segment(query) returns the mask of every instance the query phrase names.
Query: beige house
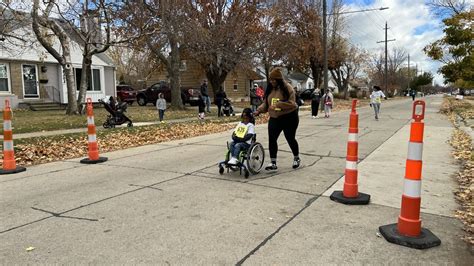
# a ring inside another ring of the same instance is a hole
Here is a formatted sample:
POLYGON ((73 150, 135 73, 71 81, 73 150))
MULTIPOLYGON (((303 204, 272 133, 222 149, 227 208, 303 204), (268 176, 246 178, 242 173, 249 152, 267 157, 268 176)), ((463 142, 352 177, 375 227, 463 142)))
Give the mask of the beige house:
MULTIPOLYGON (((255 80, 259 80, 264 78, 252 70, 245 70, 240 68, 228 74, 223 86, 228 98, 229 98, 233 101, 244 101, 249 99, 249 91, 255 80)), ((206 77, 205 72, 197 62, 193 60, 182 60, 180 70, 181 86, 184 87, 200 88, 202 82, 206 77)), ((163 81, 169 82, 168 74, 166 70, 161 68, 152 74, 146 85, 148 86, 163 81)), ((212 99, 213 97, 213 92, 210 87, 209 92, 212 99)))

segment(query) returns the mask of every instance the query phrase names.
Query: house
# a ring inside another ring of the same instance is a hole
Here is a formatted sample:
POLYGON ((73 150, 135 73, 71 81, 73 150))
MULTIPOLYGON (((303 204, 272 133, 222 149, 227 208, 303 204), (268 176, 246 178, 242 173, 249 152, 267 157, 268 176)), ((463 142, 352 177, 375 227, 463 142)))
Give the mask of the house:
MULTIPOLYGON (((64 105, 68 104, 66 81, 63 74, 63 70, 54 57, 47 52, 36 40, 32 27, 31 19, 27 13, 22 20, 17 22, 9 33, 13 35, 21 36, 25 41, 21 41, 14 39, 6 39, 0 40, 0 108, 3 108, 6 99, 10 99, 10 104, 13 108, 39 102, 56 103, 64 105)), ((115 84, 116 86, 115 67, 112 61, 104 54, 99 54, 92 57, 92 64, 91 83, 87 92, 86 97, 91 97, 94 103, 108 95, 116 95, 115 84)), ((76 88, 79 87, 80 78, 82 66, 82 50, 77 37, 71 33, 71 52, 72 66, 74 70, 76 88)), ((52 44, 55 49, 60 50, 59 42, 52 44)), ((0 18, 0 26, 2 26, 2 22, 0 18)))
MULTIPOLYGON (((252 70, 237 67, 236 69, 228 74, 226 79, 223 84, 223 88, 226 93, 227 97, 233 101, 244 101, 249 99, 250 88, 252 87, 255 80, 259 80, 264 78, 252 70)), ((187 59, 185 60, 181 60, 180 72, 181 86, 183 87, 200 88, 202 82, 206 77, 205 73, 199 63, 191 59, 187 59)), ((159 68, 156 72, 152 74, 146 85, 148 86, 163 81, 169 82, 169 77, 167 71, 163 68, 159 68)), ((213 97, 213 92, 210 87, 209 91, 211 99, 213 97)))

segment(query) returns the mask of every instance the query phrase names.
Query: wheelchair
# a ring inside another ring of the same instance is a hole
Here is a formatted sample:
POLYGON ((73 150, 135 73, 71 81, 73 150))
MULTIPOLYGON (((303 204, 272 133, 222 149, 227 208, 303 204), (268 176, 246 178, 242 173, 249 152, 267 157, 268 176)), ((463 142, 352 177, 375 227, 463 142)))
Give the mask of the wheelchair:
POLYGON ((238 164, 234 165, 227 164, 231 156, 229 142, 227 144, 227 151, 225 156, 225 160, 218 164, 219 172, 222 176, 226 168, 228 174, 229 170, 235 171, 239 170, 241 176, 243 171, 245 178, 249 177, 250 173, 254 175, 259 173, 263 167, 265 154, 263 146, 258 142, 256 142, 256 135, 254 135, 251 141, 250 147, 246 151, 241 151, 238 157, 238 164))

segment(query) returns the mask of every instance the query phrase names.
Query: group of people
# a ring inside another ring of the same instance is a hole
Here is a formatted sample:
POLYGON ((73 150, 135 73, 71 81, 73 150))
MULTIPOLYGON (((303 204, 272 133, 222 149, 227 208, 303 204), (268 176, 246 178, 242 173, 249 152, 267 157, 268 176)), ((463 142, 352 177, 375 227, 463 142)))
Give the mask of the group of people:
MULTIPOLYGON (((295 169, 299 167, 301 162, 299 155, 299 147, 296 137, 296 133, 299 123, 297 97, 295 89, 284 80, 282 72, 279 68, 276 68, 269 73, 269 82, 266 90, 256 84, 250 91, 250 101, 251 108, 245 108, 241 115, 241 121, 236 127, 232 135, 232 140, 230 144, 230 151, 231 157, 228 162, 230 164, 236 164, 238 155, 242 149, 246 149, 250 146, 250 142, 255 133, 255 117, 263 113, 269 113, 268 130, 268 143, 270 158, 270 164, 264 168, 269 171, 275 171, 278 169, 277 165, 278 139, 282 131, 293 155, 293 160, 292 167, 295 169)), ((323 93, 320 89, 315 89, 311 95, 311 110, 313 118, 318 118, 318 111, 321 105, 324 110, 325 118, 329 118, 331 114, 331 110, 334 106, 334 97, 330 88, 323 93)), ((199 104, 199 118, 204 120, 205 112, 210 112, 210 98, 208 92, 207 80, 202 82, 201 89, 201 94, 199 104)), ((379 86, 374 86, 374 90, 370 96, 371 100, 371 105, 374 109, 375 115, 375 119, 378 120, 380 109, 381 101, 386 98, 379 86)), ((227 97, 222 87, 217 91, 214 99, 218 109, 218 117, 223 115, 221 110, 223 102, 227 97)), ((166 102, 161 94, 158 99, 156 104, 159 111, 160 122, 163 120, 164 111, 166 108, 166 102)))
POLYGON ((331 111, 334 106, 334 97, 331 89, 328 89, 323 93, 320 89, 316 88, 311 94, 310 96, 311 100, 311 111, 312 117, 313 119, 318 118, 319 118, 318 113, 321 104, 321 109, 324 110, 325 116, 325 118, 329 118, 331 114, 331 111))

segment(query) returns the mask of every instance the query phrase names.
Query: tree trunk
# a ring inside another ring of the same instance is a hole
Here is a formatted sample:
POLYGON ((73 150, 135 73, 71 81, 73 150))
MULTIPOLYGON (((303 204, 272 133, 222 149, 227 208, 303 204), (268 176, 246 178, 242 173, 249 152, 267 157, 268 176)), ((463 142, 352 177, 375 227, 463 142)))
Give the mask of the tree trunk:
POLYGON ((68 104, 66 110, 66 114, 71 115, 75 115, 79 114, 78 109, 78 107, 76 101, 76 96, 74 72, 71 64, 66 64, 63 68, 63 73, 66 80, 68 104))
POLYGON ((79 93, 77 99, 77 106, 82 106, 82 104, 85 104, 86 100, 86 95, 89 84, 91 80, 91 73, 92 55, 86 54, 87 50, 84 53, 82 65, 81 79, 80 84, 79 93))
POLYGON ((310 67, 313 77, 315 88, 320 88, 322 87, 323 79, 322 81, 323 70, 321 66, 312 58, 310 58, 310 67))
POLYGON ((206 76, 212 89, 214 97, 216 93, 225 80, 228 74, 228 71, 223 70, 217 66, 213 66, 212 64, 204 69, 206 69, 206 76))
POLYGON ((167 70, 169 74, 170 79, 171 93, 171 106, 178 109, 184 109, 184 105, 181 96, 181 92, 180 75, 179 71, 180 63, 180 56, 178 44, 174 38, 170 38, 170 46, 171 50, 168 61, 168 64, 166 64, 167 70))

